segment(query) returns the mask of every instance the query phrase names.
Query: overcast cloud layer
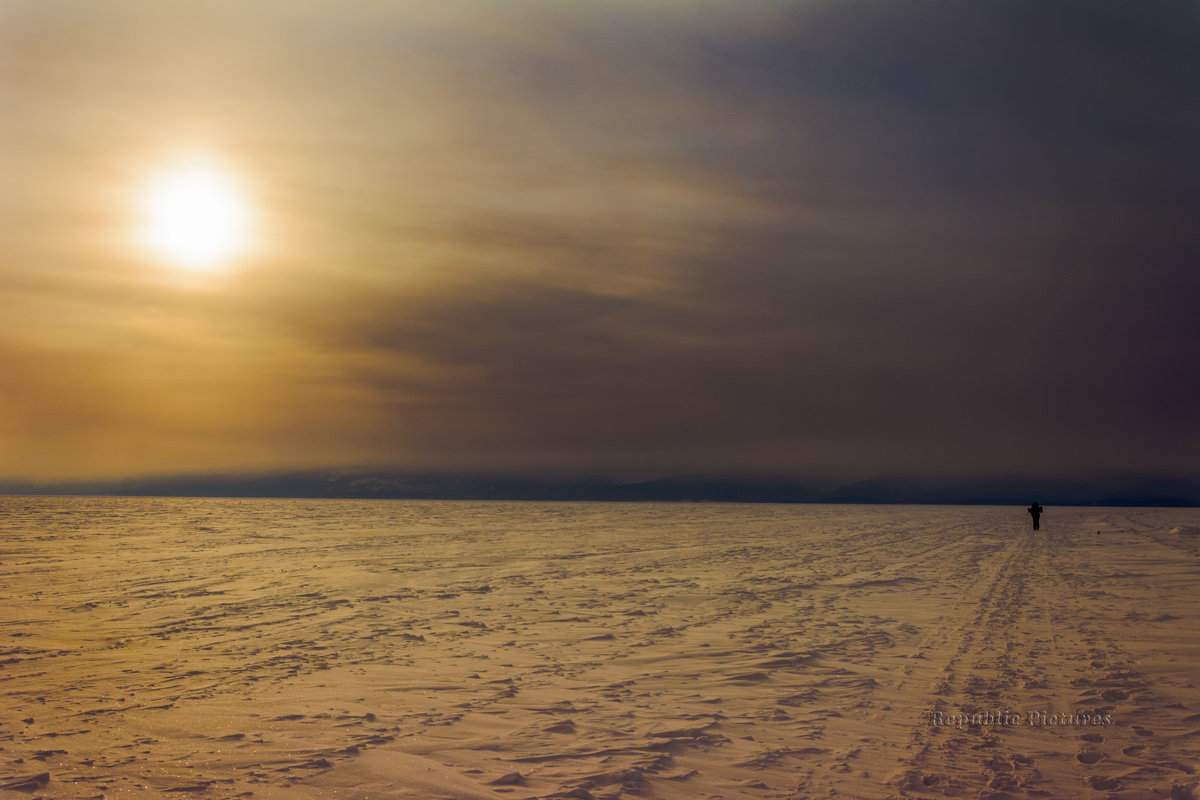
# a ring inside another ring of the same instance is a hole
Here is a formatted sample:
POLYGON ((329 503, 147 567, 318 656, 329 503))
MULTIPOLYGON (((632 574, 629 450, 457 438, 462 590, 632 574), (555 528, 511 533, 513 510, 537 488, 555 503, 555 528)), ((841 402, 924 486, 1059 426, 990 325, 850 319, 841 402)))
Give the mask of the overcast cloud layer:
POLYGON ((0 478, 57 478, 362 464, 405 468, 596 472, 624 475, 712 471, 865 476, 883 472, 1086 472, 1141 469, 1196 473, 1200 439, 1200 6, 1194 3, 924 2, 261 2, 257 3, 0 2, 0 478), (139 187, 177 152, 208 152, 244 184, 258 214, 254 252, 212 275, 184 276, 140 250, 132 238, 139 187))

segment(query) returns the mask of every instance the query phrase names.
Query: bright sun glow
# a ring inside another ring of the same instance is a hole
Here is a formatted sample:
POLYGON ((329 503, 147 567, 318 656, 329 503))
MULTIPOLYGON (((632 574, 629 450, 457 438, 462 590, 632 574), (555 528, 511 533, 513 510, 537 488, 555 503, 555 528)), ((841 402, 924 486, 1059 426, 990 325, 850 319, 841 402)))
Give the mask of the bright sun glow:
POLYGON ((202 163, 189 163, 166 170, 149 186, 145 198, 143 240, 147 246, 176 265, 195 270, 207 270, 220 266, 244 250, 248 243, 248 209, 236 184, 228 175, 213 167, 202 163))

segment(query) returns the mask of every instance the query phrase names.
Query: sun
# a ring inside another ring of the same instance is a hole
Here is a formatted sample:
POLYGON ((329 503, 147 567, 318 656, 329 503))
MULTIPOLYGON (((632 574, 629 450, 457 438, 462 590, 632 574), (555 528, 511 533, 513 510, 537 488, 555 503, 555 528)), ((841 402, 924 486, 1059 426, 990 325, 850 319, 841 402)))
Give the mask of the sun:
POLYGON ((141 240, 148 248, 175 265, 192 270, 210 270, 225 264, 245 250, 249 242, 249 210, 239 186, 229 174, 210 164, 196 161, 178 164, 165 169, 150 182, 144 196, 141 240))

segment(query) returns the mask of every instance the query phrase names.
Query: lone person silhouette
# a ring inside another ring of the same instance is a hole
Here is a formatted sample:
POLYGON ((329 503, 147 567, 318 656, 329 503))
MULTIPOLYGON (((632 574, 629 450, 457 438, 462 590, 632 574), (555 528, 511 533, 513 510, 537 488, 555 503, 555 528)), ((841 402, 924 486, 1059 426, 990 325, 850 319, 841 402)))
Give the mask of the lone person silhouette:
POLYGON ((1039 530, 1040 516, 1044 509, 1035 501, 1028 509, 1028 513, 1032 516, 1033 530, 1039 530))

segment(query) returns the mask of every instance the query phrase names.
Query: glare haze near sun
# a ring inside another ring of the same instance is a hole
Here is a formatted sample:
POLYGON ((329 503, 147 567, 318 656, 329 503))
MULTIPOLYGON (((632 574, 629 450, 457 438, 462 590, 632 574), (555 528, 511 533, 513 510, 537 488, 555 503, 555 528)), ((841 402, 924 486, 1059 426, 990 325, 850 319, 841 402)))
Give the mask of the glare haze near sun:
POLYGON ((238 183, 228 172, 205 160, 191 159, 177 162, 160 170, 149 181, 142 200, 141 242, 158 258, 175 267, 197 271, 218 269, 246 250, 249 244, 249 209, 238 183))

